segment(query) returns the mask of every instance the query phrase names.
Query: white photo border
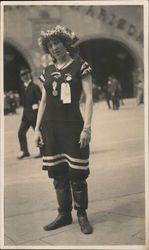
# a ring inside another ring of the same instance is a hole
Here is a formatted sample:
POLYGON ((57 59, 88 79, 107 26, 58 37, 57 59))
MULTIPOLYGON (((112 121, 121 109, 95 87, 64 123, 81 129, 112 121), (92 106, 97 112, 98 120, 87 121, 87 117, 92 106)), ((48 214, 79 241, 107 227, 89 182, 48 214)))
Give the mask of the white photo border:
POLYGON ((1 132, 1 146, 0 150, 1 162, 1 166, 0 171, 1 175, 1 191, 0 195, 1 199, 1 208, 0 206, 1 214, 0 213, 1 221, 1 227, 0 225, 1 242, 0 243, 1 249, 103 249, 107 249, 114 250, 118 249, 123 250, 121 249, 136 250, 149 250, 149 164, 148 166, 149 161, 149 157, 148 152, 149 154, 148 139, 148 106, 149 102, 148 101, 149 92, 148 83, 148 67, 149 69, 148 60, 148 7, 149 5, 147 0, 138 1, 134 0, 126 1, 121 0, 109 1, 108 0, 102 1, 95 1, 5 1, 1 2, 1 44, 0 48, 1 52, 1 62, 0 67, 1 77, 0 75, 1 83, 0 90, 1 106, 0 110, 1 120, 0 126, 1 132), (134 6, 136 5, 144 7, 144 66, 145 92, 144 90, 145 103, 144 114, 145 124, 144 129, 145 127, 145 202, 146 232, 145 230, 146 240, 145 245, 119 245, 87 246, 28 246, 5 246, 4 243, 4 115, 3 92, 4 88, 3 84, 3 68, 4 70, 3 61, 3 49, 4 33, 3 35, 4 27, 4 6, 8 5, 12 6, 13 5, 36 5, 34 6, 41 5, 79 5, 95 5, 99 6, 104 5, 129 5, 134 6))

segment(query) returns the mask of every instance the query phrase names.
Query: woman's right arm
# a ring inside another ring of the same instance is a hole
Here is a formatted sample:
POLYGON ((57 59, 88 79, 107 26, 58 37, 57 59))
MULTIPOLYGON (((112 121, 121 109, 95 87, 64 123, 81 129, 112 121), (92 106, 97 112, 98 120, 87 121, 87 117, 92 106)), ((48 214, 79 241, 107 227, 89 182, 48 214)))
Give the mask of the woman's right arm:
POLYGON ((35 140, 34 138, 36 146, 39 146, 39 142, 42 143, 43 143, 42 138, 40 131, 40 127, 43 116, 45 110, 46 104, 46 92, 44 87, 43 86, 42 92, 42 96, 39 107, 38 112, 36 124, 35 131, 35 140))

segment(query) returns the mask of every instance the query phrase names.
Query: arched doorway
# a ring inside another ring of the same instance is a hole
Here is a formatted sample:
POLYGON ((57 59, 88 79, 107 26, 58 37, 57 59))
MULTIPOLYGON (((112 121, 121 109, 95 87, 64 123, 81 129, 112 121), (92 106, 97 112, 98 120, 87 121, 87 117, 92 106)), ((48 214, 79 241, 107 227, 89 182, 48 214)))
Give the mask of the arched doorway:
POLYGON ((4 91, 10 91, 10 90, 19 92, 20 80, 20 75, 19 73, 22 66, 30 67, 27 61, 20 51, 19 51, 12 45, 6 42, 4 44, 4 91))
POLYGON ((80 54, 84 59, 88 61, 91 66, 93 70, 93 77, 96 84, 101 86, 103 90, 104 85, 107 83, 107 79, 109 75, 114 74, 115 76, 121 83, 123 91, 123 97, 125 98, 129 98, 134 97, 133 74, 133 72, 136 68, 136 64, 135 60, 128 49, 121 43, 117 41, 108 39, 93 39, 85 41, 84 41, 78 45, 79 50, 80 54))

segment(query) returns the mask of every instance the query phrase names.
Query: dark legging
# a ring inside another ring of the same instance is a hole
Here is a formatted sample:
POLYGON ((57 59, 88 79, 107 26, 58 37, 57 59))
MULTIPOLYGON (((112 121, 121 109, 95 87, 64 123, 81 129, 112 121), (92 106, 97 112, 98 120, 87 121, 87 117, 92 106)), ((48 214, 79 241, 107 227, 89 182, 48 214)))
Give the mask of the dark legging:
POLYGON ((67 174, 62 175, 55 177, 53 183, 56 191, 57 199, 59 207, 58 209, 60 213, 70 213, 72 209, 72 197, 73 195, 74 205, 74 209, 76 209, 78 211, 83 211, 87 209, 88 207, 88 194, 86 178, 85 178, 82 176, 69 176, 68 172, 67 174), (71 191, 72 189, 72 193, 71 191))

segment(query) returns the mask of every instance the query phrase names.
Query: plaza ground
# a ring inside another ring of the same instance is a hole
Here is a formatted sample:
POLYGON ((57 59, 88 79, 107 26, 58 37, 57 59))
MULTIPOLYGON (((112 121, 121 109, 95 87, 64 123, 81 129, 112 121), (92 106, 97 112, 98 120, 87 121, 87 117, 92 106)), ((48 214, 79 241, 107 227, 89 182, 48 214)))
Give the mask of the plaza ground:
POLYGON ((135 98, 124 100, 125 105, 121 107, 119 111, 109 110, 105 102, 101 102, 94 105, 94 112, 92 126, 92 136, 90 160, 90 168, 91 172, 88 179, 89 199, 88 217, 94 229, 93 235, 83 235, 80 231, 76 215, 76 211, 73 210, 73 224, 50 232, 45 232, 42 227, 53 220, 57 215, 57 203, 52 181, 48 179, 47 172, 42 170, 42 160, 32 158, 38 153, 38 149, 34 145, 33 138, 34 134, 31 128, 28 133, 28 143, 31 155, 29 159, 20 161, 16 159, 19 149, 17 134, 21 118, 21 110, 15 115, 9 115, 4 117, 5 129, 4 137, 5 141, 4 173, 5 189, 5 219, 4 228, 5 235, 4 240, 5 246, 46 246, 50 248, 55 247, 65 246, 65 249, 71 246, 85 246, 85 248, 93 246, 103 246, 136 245, 141 246, 145 245, 145 174, 144 151, 144 105, 137 106, 135 98))

